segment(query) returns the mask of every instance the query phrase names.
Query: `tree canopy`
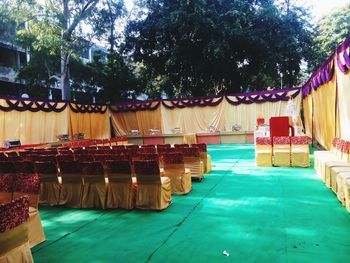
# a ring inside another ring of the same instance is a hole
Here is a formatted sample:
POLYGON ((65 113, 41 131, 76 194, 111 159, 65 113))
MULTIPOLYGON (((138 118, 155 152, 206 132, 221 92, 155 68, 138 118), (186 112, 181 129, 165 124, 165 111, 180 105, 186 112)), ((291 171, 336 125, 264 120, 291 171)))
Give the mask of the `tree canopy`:
POLYGON ((30 61, 19 70, 18 78, 24 79, 29 93, 44 97, 48 94, 48 87, 60 85, 66 99, 85 100, 91 101, 94 96, 98 102, 117 102, 135 98, 140 94, 146 94, 150 98, 210 95, 214 94, 262 90, 269 88, 291 87, 302 84, 304 74, 302 65, 307 64, 312 70, 325 60, 337 46, 349 33, 348 22, 350 5, 320 20, 315 28, 311 25, 309 12, 302 7, 294 5, 294 0, 135 0, 135 8, 131 11, 126 10, 123 0, 83 0, 79 1, 67 0, 51 1, 20 0, 12 1, 4 0, 0 8, 0 36, 7 41, 13 41, 30 53, 30 61), (83 58, 89 48, 93 47, 93 42, 103 45, 90 61, 86 62, 83 58), (13 32, 17 32, 16 39, 12 38, 13 32))
MULTIPOLYGON (((311 40, 311 33, 308 29, 305 10, 292 6, 288 6, 288 11, 278 7, 273 0, 240 0, 235 1, 225 0, 181 0, 177 1, 165 0, 146 0, 139 3, 146 14, 138 21, 132 21, 128 24, 125 50, 131 54, 135 62, 141 63, 149 80, 153 84, 155 80, 159 80, 160 90, 164 91, 170 96, 184 95, 195 96, 223 92, 232 92, 265 89, 269 86, 277 88, 280 84, 280 74, 284 74, 284 86, 291 86, 297 84, 300 71, 300 63, 302 59, 306 59, 307 50, 311 40)), ((150 93, 155 94, 151 88, 150 93)))
POLYGON ((312 71, 322 64, 335 50, 350 34, 350 4, 336 10, 328 15, 323 17, 318 21, 315 29, 313 33, 313 42, 312 46, 313 52, 309 59, 310 69, 312 71))

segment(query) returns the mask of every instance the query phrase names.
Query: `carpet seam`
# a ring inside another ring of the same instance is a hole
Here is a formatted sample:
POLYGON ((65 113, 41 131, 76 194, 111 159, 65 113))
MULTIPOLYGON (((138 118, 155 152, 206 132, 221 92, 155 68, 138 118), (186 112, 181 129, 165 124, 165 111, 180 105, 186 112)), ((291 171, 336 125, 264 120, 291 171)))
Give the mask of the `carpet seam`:
MULTIPOLYGON (((202 202, 212 191, 215 187, 216 188, 226 175, 225 173, 214 185, 213 187, 209 189, 209 190, 193 207, 181 221, 177 224, 176 224, 174 229, 160 245, 151 253, 145 262, 145 263, 150 262, 150 261, 157 251, 163 247, 174 234, 178 231, 180 227, 189 217, 194 211, 202 202)), ((231 167, 226 170, 226 172, 230 171, 231 169, 235 167, 235 165, 239 162, 240 158, 236 160, 231 167)))

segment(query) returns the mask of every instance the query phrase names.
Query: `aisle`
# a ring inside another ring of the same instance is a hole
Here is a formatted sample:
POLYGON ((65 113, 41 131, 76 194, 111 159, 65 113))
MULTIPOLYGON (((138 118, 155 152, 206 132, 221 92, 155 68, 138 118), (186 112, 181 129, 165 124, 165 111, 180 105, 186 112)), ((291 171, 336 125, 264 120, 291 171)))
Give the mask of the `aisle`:
POLYGON ((186 196, 174 196, 172 205, 164 212, 114 210, 100 211, 42 207, 40 212, 47 238, 47 241, 33 249, 34 262, 223 262, 350 262, 350 215, 331 192, 319 179, 311 168, 256 168, 254 162, 253 145, 216 145, 208 147, 213 163, 213 171, 200 183, 194 183, 192 192, 186 196), (230 256, 224 256, 223 251, 227 251, 230 256))

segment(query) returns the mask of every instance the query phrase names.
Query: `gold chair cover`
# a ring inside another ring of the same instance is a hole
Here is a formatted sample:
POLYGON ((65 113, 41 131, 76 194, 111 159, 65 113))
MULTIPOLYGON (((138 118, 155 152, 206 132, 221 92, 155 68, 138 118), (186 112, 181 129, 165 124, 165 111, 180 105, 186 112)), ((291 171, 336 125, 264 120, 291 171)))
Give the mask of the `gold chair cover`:
POLYGON ((212 166, 211 157, 208 153, 207 156, 207 162, 206 169, 206 173, 210 173, 212 170, 212 166))
POLYGON ((170 178, 171 184, 171 193, 173 194, 182 195, 186 194, 190 192, 192 188, 191 173, 189 169, 185 169, 185 168, 184 164, 164 164, 164 176, 170 178))
POLYGON ((184 157, 184 162, 185 168, 189 169, 191 173, 191 177, 193 178, 197 178, 202 179, 204 176, 204 166, 202 162, 201 161, 200 157, 184 157))
POLYGON ((272 146, 270 145, 256 145, 255 148, 255 155, 256 165, 259 166, 271 167, 272 165, 272 146))
POLYGON ((84 175, 83 179, 84 181, 82 191, 82 203, 81 207, 84 208, 100 208, 104 209, 106 204, 107 189, 107 185, 105 182, 104 174, 95 174, 93 175, 87 175, 89 176, 84 175))
POLYGON ((310 167, 310 159, 309 146, 307 145, 293 145, 292 143, 291 148, 291 165, 294 167, 310 167))
POLYGON ((289 144, 274 144, 273 147, 273 162, 274 166, 286 167, 290 167, 290 160, 291 152, 291 148, 289 144))
POLYGON ((0 233, 0 263, 30 263, 34 262, 32 256, 28 239, 28 221, 12 229, 2 233, 0 233))
POLYGON ((171 201, 171 183, 169 177, 162 177, 158 174, 136 174, 137 178, 136 203, 136 208, 142 209, 161 210, 166 209, 170 205, 171 201))
POLYGON ((81 208, 82 202, 82 195, 83 189, 82 174, 63 174, 61 175, 62 181, 62 185, 59 204, 74 208, 81 208))
POLYGON ((61 187, 58 180, 57 174, 41 174, 39 175, 40 179, 40 189, 39 204, 43 205, 47 205, 54 206, 59 204, 59 202, 61 187))
POLYGON ((346 180, 350 179, 350 172, 339 172, 336 178, 337 190, 337 197, 342 204, 345 205, 345 192, 344 194, 345 184, 346 180))
POLYGON ((121 173, 109 173, 108 178, 109 182, 107 190, 107 199, 106 208, 115 208, 132 209, 135 207, 136 189, 136 178, 132 177, 131 178, 131 174, 121 173))

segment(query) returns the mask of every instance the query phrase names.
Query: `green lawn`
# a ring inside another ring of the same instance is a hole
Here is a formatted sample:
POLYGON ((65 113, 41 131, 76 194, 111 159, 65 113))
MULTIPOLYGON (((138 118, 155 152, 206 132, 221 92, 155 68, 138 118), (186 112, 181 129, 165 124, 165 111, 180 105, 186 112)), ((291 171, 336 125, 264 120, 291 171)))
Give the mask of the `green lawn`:
POLYGON ((185 196, 174 196, 172 205, 163 212, 113 210, 99 211, 62 208, 41 207, 40 212, 47 240, 32 250, 35 262, 199 262, 236 262, 240 263, 253 262, 303 262, 350 262, 350 215, 314 172, 313 168, 266 168, 254 166, 254 145, 212 145, 207 148, 212 157, 213 171, 201 182, 194 182, 192 192, 185 196), (225 250, 230 256, 224 256, 225 250))

